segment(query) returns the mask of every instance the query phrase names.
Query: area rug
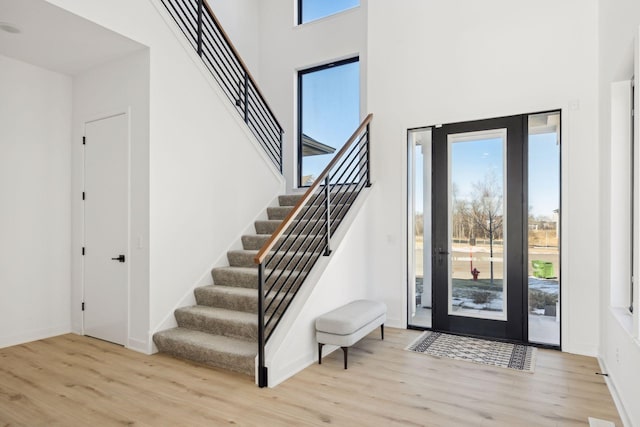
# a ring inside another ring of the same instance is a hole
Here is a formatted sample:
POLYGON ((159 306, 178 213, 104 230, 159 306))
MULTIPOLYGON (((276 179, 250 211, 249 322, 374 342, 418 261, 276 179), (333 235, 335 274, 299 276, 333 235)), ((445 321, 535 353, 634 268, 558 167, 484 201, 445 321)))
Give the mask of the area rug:
POLYGON ((535 364, 536 348, 524 345, 498 342, 475 338, 447 334, 429 331, 425 331, 405 349, 437 357, 444 357, 459 360, 529 372, 533 373, 535 364))

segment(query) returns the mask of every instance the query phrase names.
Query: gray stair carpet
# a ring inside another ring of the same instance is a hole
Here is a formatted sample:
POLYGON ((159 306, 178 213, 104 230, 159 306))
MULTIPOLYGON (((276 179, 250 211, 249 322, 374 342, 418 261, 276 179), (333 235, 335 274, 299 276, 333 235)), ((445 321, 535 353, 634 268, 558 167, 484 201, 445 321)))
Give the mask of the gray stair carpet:
MULTIPOLYGON (((254 377, 255 359, 257 352, 257 304, 258 270, 253 260, 257 253, 300 199, 301 195, 284 195, 279 197, 279 206, 267 208, 268 220, 255 221, 256 234, 242 237, 243 250, 228 251, 229 266, 212 269, 213 285, 199 287, 194 290, 197 305, 179 308, 174 312, 179 327, 155 333, 153 339, 160 352, 200 363, 241 373, 254 377)), ((282 237, 279 242, 286 248, 290 247, 294 250, 319 247, 318 252, 323 249, 322 237, 306 238, 321 231, 317 215, 310 214, 308 219, 303 218, 292 235, 282 237)), ((273 264, 276 272, 292 268, 297 271, 310 269, 307 256, 295 255, 282 256, 275 252, 274 257, 279 261, 273 264)), ((266 300, 276 302, 266 314, 273 315, 272 324, 284 310, 291 298, 289 294, 275 292, 266 300)), ((302 279, 294 279, 287 287, 292 290, 301 285, 302 279)), ((338 212, 344 204, 337 201, 331 212, 338 212)), ((267 327, 267 332, 271 330, 272 325, 267 327)))

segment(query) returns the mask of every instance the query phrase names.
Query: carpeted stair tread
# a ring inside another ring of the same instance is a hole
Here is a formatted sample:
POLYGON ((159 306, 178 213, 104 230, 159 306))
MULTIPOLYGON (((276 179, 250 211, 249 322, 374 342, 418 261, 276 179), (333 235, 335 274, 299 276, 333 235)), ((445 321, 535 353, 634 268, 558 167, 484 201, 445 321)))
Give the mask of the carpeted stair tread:
MULTIPOLYGON (((267 209, 268 217, 269 220, 284 220, 289 213, 293 207, 285 206, 283 207, 271 207, 267 209)), ((303 218, 308 219, 310 218, 317 219, 326 214, 324 208, 313 208, 305 214, 303 218)), ((344 212, 347 210, 346 205, 342 203, 334 204, 332 202, 331 209, 331 213, 340 212, 344 212)))
MULTIPOLYGON (((224 286, 257 289, 258 285, 258 269, 250 267, 217 267, 212 270, 212 274, 215 285, 220 285, 224 286)), ((312 267, 312 263, 301 263, 296 271, 303 269, 307 271, 312 267)), ((269 275, 272 270, 265 269, 265 275, 269 275)), ((274 273, 271 277, 279 275, 281 270, 278 270, 278 274, 274 273)), ((297 272, 292 274, 297 276, 297 272)))
MULTIPOLYGON (((303 193, 299 194, 293 194, 283 195, 279 196, 278 200, 280 207, 288 206, 292 207, 296 206, 299 201, 304 195, 303 193)), ((331 196, 331 200, 338 200, 339 203, 348 203, 354 200, 358 193, 353 191, 338 191, 340 192, 333 191, 331 196)), ((317 199, 313 196, 311 196, 311 201, 312 199, 314 205, 319 204, 324 202, 324 196, 320 195, 317 199)))
MULTIPOLYGON (((284 257, 284 261, 279 262, 278 267, 275 264, 269 263, 270 266, 276 266, 276 268, 294 268, 301 261, 299 261, 303 254, 302 252, 305 252, 304 256, 305 258, 309 257, 312 252, 320 252, 323 250, 324 246, 316 248, 312 243, 310 248, 308 242, 300 253, 295 252, 286 254, 271 252, 270 256, 275 255, 272 262, 276 262, 284 257), (289 262, 292 258, 293 262, 289 262)), ((258 252, 257 250, 234 250, 227 253, 229 263, 231 267, 258 268, 258 265, 253 261, 258 252)))
POLYGON ((304 195, 304 193, 300 193, 302 194, 291 194, 281 195, 278 197, 278 201, 280 206, 287 206, 294 207, 304 195))
POLYGON ((256 289, 248 288, 236 287, 217 285, 211 285, 196 288, 194 292, 196 299, 198 305, 222 308, 230 310, 234 310, 252 313, 257 313, 258 294, 256 289))
POLYGON ((197 306, 183 307, 175 310, 175 316, 179 326, 213 334, 249 339, 257 339, 257 316, 253 313, 244 312, 213 307, 195 305, 197 306))
POLYGON ((273 220, 283 220, 291 211, 293 207, 291 206, 278 206, 276 207, 268 207, 267 210, 268 219, 273 220))
POLYGON ((212 270, 213 281, 215 285, 220 285, 234 287, 239 287, 257 289, 258 285, 258 271, 256 268, 240 267, 217 267, 212 270))
POLYGON ((278 227, 279 227, 282 222, 281 220, 258 220, 254 223, 256 234, 264 234, 269 235, 273 234, 278 227))
POLYGON ((229 263, 231 267, 257 267, 254 261, 255 256, 258 254, 258 250, 248 250, 245 249, 241 250, 231 250, 227 252, 227 258, 229 263))
MULTIPOLYGON (((246 235, 242 236, 243 249, 247 250, 260 250, 269 239, 272 236, 268 234, 257 234, 255 235, 246 235)), ((290 246, 294 250, 307 241, 308 235, 292 235, 288 237, 281 237, 275 247, 276 249, 281 242, 286 241, 284 249, 288 249, 290 246)), ((315 239, 323 239, 323 236, 316 236, 315 239)))
POLYGON ((176 357, 182 358, 212 366, 235 371, 253 377, 255 370, 255 359, 257 352, 257 343, 218 335, 212 335, 198 331, 178 327, 156 333, 152 338, 160 351, 176 357))
MULTIPOLYGON (((310 220, 293 221, 287 230, 294 230, 295 234, 307 234, 309 233, 314 234, 322 231, 321 225, 318 220, 314 219, 310 220)), ((266 234, 271 235, 276 231, 282 222, 281 220, 259 220, 254 223, 257 234, 266 234)))

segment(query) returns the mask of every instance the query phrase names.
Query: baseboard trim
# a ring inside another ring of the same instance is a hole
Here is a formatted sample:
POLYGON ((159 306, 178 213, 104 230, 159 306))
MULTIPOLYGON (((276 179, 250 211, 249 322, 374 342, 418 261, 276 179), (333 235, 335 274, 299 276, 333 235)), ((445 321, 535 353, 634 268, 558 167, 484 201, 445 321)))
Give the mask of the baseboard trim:
POLYGON ((599 357, 599 350, 597 346, 587 345, 577 345, 569 343, 563 343, 562 347, 562 351, 568 353, 586 356, 597 358, 599 357))
MULTIPOLYGON (((615 384, 614 378, 611 376, 604 376, 605 382, 614 402, 624 426, 630 426, 632 425, 629 417, 625 409, 615 384)), ((601 372, 607 373, 608 371, 606 363, 603 358, 597 356, 597 359, 601 369, 601 372)))
POLYGON ((71 333, 71 324, 65 324, 54 327, 39 329, 28 331, 24 331, 18 334, 0 337, 0 348, 8 347, 22 344, 30 342, 49 338, 65 334, 71 333))
MULTIPOLYGON (((271 368, 269 370, 268 384, 269 388, 275 387, 286 380, 292 377, 314 363, 316 360, 317 355, 307 353, 278 370, 271 368)), ((328 351, 323 351, 323 354, 328 354, 335 349, 328 351)))
POLYGON ((128 338, 126 346, 126 348, 134 351, 149 355, 152 354, 150 350, 150 345, 146 341, 129 338, 128 338))

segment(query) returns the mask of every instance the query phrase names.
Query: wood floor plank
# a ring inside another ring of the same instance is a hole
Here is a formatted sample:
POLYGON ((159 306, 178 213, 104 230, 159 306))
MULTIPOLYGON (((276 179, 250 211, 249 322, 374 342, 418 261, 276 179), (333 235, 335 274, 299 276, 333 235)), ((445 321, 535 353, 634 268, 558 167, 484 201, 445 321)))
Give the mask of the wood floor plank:
POLYGON ((165 426, 187 425, 298 426, 302 425, 377 426, 588 426, 588 416, 606 420, 622 425, 603 378, 594 374, 599 370, 596 359, 539 349, 535 373, 526 373, 443 358, 436 358, 403 350, 420 332, 388 328, 383 342, 375 332, 350 349, 349 370, 342 369, 342 352, 335 352, 274 389, 259 389, 245 376, 174 359, 164 355, 146 356, 99 340, 70 334, 17 346, 0 349, 0 426, 105 426, 118 425, 165 426))

